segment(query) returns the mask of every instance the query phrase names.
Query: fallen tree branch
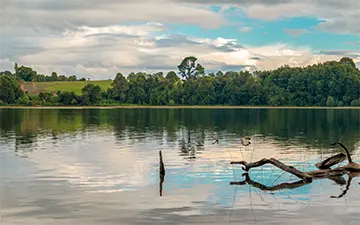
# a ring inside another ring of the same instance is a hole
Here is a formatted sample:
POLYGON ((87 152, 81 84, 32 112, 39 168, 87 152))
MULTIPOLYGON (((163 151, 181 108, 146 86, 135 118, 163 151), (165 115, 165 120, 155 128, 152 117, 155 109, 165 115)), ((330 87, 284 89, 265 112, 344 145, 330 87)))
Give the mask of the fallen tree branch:
POLYGON ((250 163, 245 162, 247 161, 232 161, 231 164, 240 164, 245 166, 245 168, 242 168, 246 171, 248 171, 252 168, 261 166, 265 164, 271 164, 279 168, 296 176, 302 179, 302 180, 311 181, 312 179, 313 178, 306 173, 305 173, 298 170, 292 166, 288 166, 276 159, 272 158, 268 159, 264 158, 261 160, 256 162, 250 163))
POLYGON ((327 178, 339 176, 349 173, 356 172, 360 172, 360 164, 352 161, 351 156, 347 148, 340 142, 336 142, 330 145, 339 144, 345 151, 347 155, 348 163, 347 165, 342 166, 332 169, 330 167, 344 161, 345 157, 343 153, 328 158, 323 161, 316 164, 319 170, 304 172, 300 171, 292 166, 288 166, 276 159, 272 158, 268 159, 264 158, 261 160, 256 162, 248 163, 245 161, 231 161, 230 164, 239 164, 244 166, 243 169, 248 172, 251 168, 258 167, 262 166, 266 164, 271 164, 283 170, 296 176, 306 182, 310 182, 314 179, 327 178))
POLYGON ((321 162, 316 163, 315 166, 319 169, 330 169, 330 167, 337 164, 342 162, 346 159, 346 155, 342 153, 340 153, 336 155, 328 158, 321 162))
POLYGON ((347 155, 348 161, 350 163, 352 163, 353 162, 350 154, 349 151, 342 143, 338 142, 335 142, 330 145, 334 145, 333 146, 337 144, 341 146, 345 151, 347 155))

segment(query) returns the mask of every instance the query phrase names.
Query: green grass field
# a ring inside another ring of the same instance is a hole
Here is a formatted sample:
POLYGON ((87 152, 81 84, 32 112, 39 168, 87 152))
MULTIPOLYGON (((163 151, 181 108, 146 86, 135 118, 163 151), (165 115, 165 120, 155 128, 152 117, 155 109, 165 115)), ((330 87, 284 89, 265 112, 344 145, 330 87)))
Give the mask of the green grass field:
POLYGON ((57 92, 58 90, 63 91, 72 91, 79 95, 80 93, 81 95, 81 90, 85 85, 90 83, 95 85, 99 85, 103 90, 105 90, 110 87, 111 87, 112 80, 95 80, 93 81, 66 81, 62 82, 58 81, 54 82, 23 82, 20 84, 22 89, 27 92, 31 94, 38 94, 41 92, 57 92))

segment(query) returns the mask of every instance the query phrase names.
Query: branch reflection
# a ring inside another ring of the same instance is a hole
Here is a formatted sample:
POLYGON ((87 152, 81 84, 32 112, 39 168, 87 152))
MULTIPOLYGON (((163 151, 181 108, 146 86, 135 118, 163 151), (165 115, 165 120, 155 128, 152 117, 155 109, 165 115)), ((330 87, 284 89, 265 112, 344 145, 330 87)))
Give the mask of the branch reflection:
MULTIPOLYGON (((249 173, 243 173, 242 176, 246 178, 242 181, 236 181, 230 182, 230 185, 245 185, 247 184, 251 186, 259 189, 263 191, 279 191, 285 189, 295 189, 309 184, 313 182, 301 180, 294 182, 286 182, 282 183, 272 186, 267 186, 258 182, 255 181, 250 178, 249 173)), ((328 179, 332 180, 337 184, 341 186, 345 185, 346 184, 345 190, 338 196, 331 196, 331 198, 340 198, 346 195, 351 186, 351 182, 354 177, 360 177, 360 173, 356 173, 354 172, 348 174, 348 180, 346 181, 342 176, 338 176, 328 177, 327 180, 328 179)), ((321 179, 327 179, 323 178, 318 178, 321 179)))

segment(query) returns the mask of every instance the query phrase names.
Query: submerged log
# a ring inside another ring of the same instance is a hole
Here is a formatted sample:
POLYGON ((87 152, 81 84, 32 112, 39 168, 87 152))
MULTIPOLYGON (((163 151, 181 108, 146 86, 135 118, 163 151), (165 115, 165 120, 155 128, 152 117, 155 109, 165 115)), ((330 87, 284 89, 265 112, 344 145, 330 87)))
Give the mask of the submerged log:
POLYGON ((332 178, 337 176, 341 176, 345 174, 352 173, 356 173, 360 172, 360 164, 352 161, 351 156, 347 148, 340 142, 336 142, 330 145, 334 145, 338 144, 345 150, 348 161, 348 164, 332 169, 330 167, 339 163, 345 160, 345 155, 341 153, 341 154, 336 155, 326 159, 323 161, 316 164, 319 170, 304 172, 298 170, 292 166, 288 166, 276 159, 272 158, 268 159, 264 158, 261 160, 256 162, 248 163, 245 161, 233 161, 229 163, 233 164, 239 164, 244 166, 243 169, 248 172, 250 169, 255 167, 259 167, 266 164, 271 164, 279 168, 300 178, 305 182, 310 182, 314 179, 328 178, 332 178))

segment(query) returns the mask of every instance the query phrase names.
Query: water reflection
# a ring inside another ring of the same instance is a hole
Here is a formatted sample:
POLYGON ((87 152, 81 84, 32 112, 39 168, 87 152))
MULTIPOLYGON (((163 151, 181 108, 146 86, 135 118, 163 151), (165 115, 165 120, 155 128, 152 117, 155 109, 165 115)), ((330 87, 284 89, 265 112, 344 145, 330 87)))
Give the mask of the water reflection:
MULTIPOLYGON (((272 192, 281 190, 286 189, 295 189, 306 185, 310 185, 312 183, 310 182, 306 182, 302 180, 300 180, 293 182, 284 182, 276 185, 270 186, 265 185, 255 181, 251 179, 248 173, 243 173, 242 176, 246 178, 242 181, 236 181, 230 182, 230 185, 249 185, 263 191, 268 191, 272 192)), ((344 189, 340 195, 336 196, 331 195, 331 198, 339 198, 344 197, 349 190, 351 185, 351 182, 354 177, 360 177, 360 173, 353 172, 348 174, 348 178, 347 182, 342 176, 332 176, 327 178, 333 181, 340 186, 346 185, 345 189, 344 189)))
POLYGON ((205 130, 203 129, 191 130, 182 128, 180 132, 181 134, 181 138, 179 141, 180 150, 179 155, 182 156, 187 159, 197 159, 196 155, 201 153, 205 148, 204 149, 205 135, 205 130))
MULTIPOLYGON (((256 109, 239 110, 221 109, 75 109, 0 109, 0 165, 2 222, 11 224, 15 223, 46 224, 190 224, 200 222, 210 224, 227 224, 229 213, 233 210, 232 221, 244 224, 254 224, 254 216, 250 207, 250 199, 258 222, 273 224, 295 223, 301 219, 305 223, 316 223, 322 218, 320 211, 325 209, 337 216, 337 220, 329 216, 324 223, 329 225, 333 220, 345 223, 356 221, 359 201, 359 176, 348 179, 335 178, 318 181, 293 189, 282 189, 270 195, 265 191, 250 185, 230 186, 229 182, 240 179, 242 171, 228 164, 231 159, 253 161, 263 158, 275 157, 302 170, 312 169, 316 163, 328 155, 341 150, 328 148, 331 141, 342 140, 358 161, 360 125, 359 110, 312 110, 284 109, 278 110, 256 109), (166 176, 163 180, 159 176, 159 150, 161 150, 166 168, 166 176), (350 187, 342 198, 329 199, 339 191, 335 183, 350 187), (241 137, 251 136, 251 145, 243 147, 241 137), (340 200, 347 199, 347 207, 340 200)), ((296 182, 292 178, 273 168, 266 168, 253 171, 249 174, 253 181, 269 187, 286 182, 296 182)))
POLYGON ((130 137, 134 144, 144 142, 150 138, 169 143, 179 143, 179 155, 196 159, 196 154, 204 150, 204 142, 213 140, 214 133, 219 141, 226 141, 227 136, 238 137, 256 135, 261 135, 265 137, 270 137, 284 145, 299 145, 322 149, 327 149, 329 142, 340 140, 349 147, 351 152, 356 148, 355 144, 359 141, 360 129, 360 110, 354 109, 343 110, 327 109, 215 109, 92 109, 0 109, 0 133, 3 138, 15 138, 16 146, 36 142, 37 137, 51 135, 55 140, 60 135, 73 134, 93 129, 99 130, 114 131, 115 137, 121 140, 125 137, 130 137), (211 140, 206 140, 207 135, 211 140))

